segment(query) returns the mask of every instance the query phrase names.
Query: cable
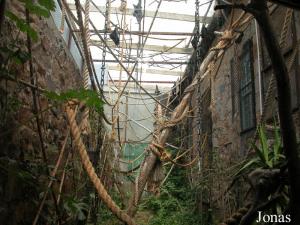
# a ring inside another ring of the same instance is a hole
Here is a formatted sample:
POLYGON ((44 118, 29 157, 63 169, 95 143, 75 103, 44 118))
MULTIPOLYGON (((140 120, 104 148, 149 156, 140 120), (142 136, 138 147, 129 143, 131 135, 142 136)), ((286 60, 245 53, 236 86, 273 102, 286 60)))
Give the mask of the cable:
MULTIPOLYGON (((141 89, 145 92, 148 96, 159 104, 163 106, 162 107, 166 108, 171 111, 173 111, 161 103, 155 98, 142 86, 139 83, 126 68, 122 63, 120 63, 119 59, 117 57, 109 47, 105 41, 104 43, 104 40, 100 33, 94 28, 96 28, 92 22, 90 20, 90 23, 95 31, 97 35, 98 35, 101 40, 106 46, 113 56, 128 75, 141 89)), ((136 65, 135 63, 135 65, 132 70, 133 72, 136 65)), ((123 89, 122 91, 126 90, 123 87, 123 89)), ((127 80, 127 84, 128 82, 130 80, 127 80)), ((125 87, 127 86, 123 86, 125 87)), ((123 94, 122 92, 121 94, 123 94)))
MULTIPOLYGON (((147 92, 132 75, 133 71, 134 72, 136 65, 137 67, 138 61, 136 61, 134 65, 131 73, 128 73, 128 77, 129 76, 126 83, 125 84, 121 92, 121 96, 123 92, 124 92, 127 85, 130 79, 130 78, 134 80, 137 85, 146 93, 148 93, 147 92)), ((141 54, 143 51, 143 49, 146 43, 147 39, 149 35, 155 20, 159 9, 162 2, 162 0, 159 1, 159 2, 153 18, 148 31, 147 36, 146 36, 141 49, 142 49, 141 54)), ((162 104, 159 101, 154 98, 149 94, 149 96, 155 100, 158 104, 162 104)), ((167 106, 161 105, 165 108, 167 106)))

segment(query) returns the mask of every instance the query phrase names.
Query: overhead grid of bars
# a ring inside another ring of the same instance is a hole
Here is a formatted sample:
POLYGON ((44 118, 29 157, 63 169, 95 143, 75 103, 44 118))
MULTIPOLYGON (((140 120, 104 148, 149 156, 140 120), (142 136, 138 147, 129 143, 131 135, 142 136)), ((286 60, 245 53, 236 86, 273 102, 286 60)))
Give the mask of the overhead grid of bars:
MULTIPOLYGON (((126 1, 121 1, 121 5, 117 8, 111 7, 110 0, 107 0, 105 6, 98 5, 94 1, 86 2, 84 6, 78 1, 73 2, 62 0, 61 4, 67 17, 71 22, 72 26, 72 30, 76 37, 76 41, 79 46, 85 61, 84 65, 85 74, 89 75, 92 86, 95 90, 99 90, 104 95, 105 86, 118 96, 114 103, 112 98, 106 94, 107 103, 113 106, 113 110, 118 109, 112 114, 110 123, 113 124, 112 132, 114 132, 114 125, 119 119, 119 105, 123 96, 134 97, 127 90, 128 84, 134 83, 137 91, 142 102, 140 105, 144 104, 150 114, 155 114, 146 105, 145 100, 149 98, 158 104, 163 104, 156 99, 160 96, 153 96, 144 85, 147 84, 167 84, 171 85, 175 83, 176 79, 181 79, 183 72, 176 70, 177 67, 187 64, 187 58, 192 52, 188 42, 185 47, 176 47, 188 37, 193 37, 195 32, 161 31, 156 31, 152 29, 156 19, 181 20, 181 21, 194 22, 195 18, 193 15, 162 12, 159 9, 162 1, 159 1, 155 11, 150 11, 146 10, 147 1, 139 2, 140 8, 131 9, 127 8, 126 1), (126 21, 126 14, 132 15, 137 12, 140 13, 139 31, 132 31, 126 21), (121 41, 117 46, 111 39, 107 37, 112 31, 112 27, 117 28, 121 41), (88 18, 90 13, 97 13, 97 17, 104 21, 104 27, 97 29, 98 25, 88 18), (146 79, 148 74, 160 74, 174 77, 172 80, 146 79), (148 39, 174 43, 176 41, 174 45, 156 45, 146 44, 148 39), (97 46, 102 52, 102 57, 93 58, 92 49, 93 46, 97 46), (94 64, 99 62, 102 64, 100 72, 100 81, 97 76, 94 64), (80 29, 80 22, 84 18, 80 18, 79 11, 85 15, 84 25, 84 29, 80 29), (151 17, 151 23, 148 30, 145 30, 145 18, 151 17), (119 71, 119 78, 111 78, 111 71, 119 71), (143 68, 144 63, 154 67, 162 67, 162 69, 148 68, 143 68), (138 36, 138 43, 132 43, 132 36, 138 36), (110 18, 117 15, 117 24, 110 18), (136 55, 132 54, 132 49, 136 49, 136 55), (155 56, 160 56, 161 60, 155 60, 155 56), (144 50, 152 53, 144 55, 144 50), (148 97, 142 96, 141 93, 145 93, 148 97), (120 22, 119 17, 120 13, 122 17, 120 22), (124 72, 127 79, 124 79, 124 72), (107 53, 111 57, 106 57, 107 53), (176 54, 176 58, 171 56, 176 54), (81 36, 79 33, 86 34, 81 36), (106 79, 106 85, 103 84, 106 79)), ((206 12, 205 16, 199 16, 199 22, 210 22, 206 12)), ((206 1, 201 5, 212 4, 213 1, 206 1)), ((171 111, 165 104, 161 106, 171 111)), ((170 91, 159 95, 169 94, 170 91)), ((118 140, 118 142, 123 142, 127 140, 118 140)))
MULTIPOLYGON (((147 64, 153 67, 161 67, 166 68, 166 72, 171 69, 174 70, 178 67, 186 65, 188 57, 192 52, 192 48, 188 46, 179 47, 178 44, 182 43, 189 37, 193 36, 194 32, 178 32, 177 28, 172 31, 159 31, 151 30, 147 31, 143 30, 136 31, 131 31, 131 24, 123 29, 120 25, 120 20, 117 24, 111 19, 109 24, 113 27, 117 27, 120 34, 126 35, 125 46, 123 46, 125 49, 124 62, 128 64, 131 63, 133 68, 136 61, 146 65, 147 64), (132 55, 131 53, 130 58, 128 54, 133 49, 140 49, 137 51, 142 52, 147 51, 148 54, 132 55), (127 40, 137 37, 136 36, 143 39, 143 44, 142 46, 137 42, 133 43, 127 40), (159 40, 164 41, 163 44, 145 44, 148 38, 152 40, 159 40), (173 43, 171 44, 164 44, 166 43, 173 43), (175 39, 177 43, 174 43, 175 39)), ((153 22, 157 19, 178 20, 190 22, 195 22, 192 19, 193 15, 169 13, 165 13, 158 10, 150 13, 147 10, 141 14, 147 18, 153 16, 152 20, 153 22)), ((98 36, 107 33, 105 27, 99 27, 96 21, 90 26, 91 40, 91 46, 96 46, 101 50, 103 50, 105 46, 99 38, 98 36)), ((108 16, 105 10, 108 7, 99 5, 92 1, 91 2, 90 12, 97 13, 97 20, 104 20, 104 18, 108 16)), ((117 47, 110 39, 107 44, 118 57, 121 55, 120 51, 122 43, 117 47)), ((110 57, 105 62, 115 65, 119 61, 110 57)), ((147 70, 146 73, 164 74, 165 71, 147 70)), ((109 10, 112 15, 109 17, 117 16, 117 19, 119 14, 116 14, 116 9, 112 8, 109 10)), ((69 1, 68 10, 71 11, 75 9, 75 4, 69 1)), ((93 57, 93 63, 102 62, 102 58, 97 57, 93 57)), ((201 17, 200 22, 204 20, 206 24, 211 20, 206 16, 201 17)), ((77 26, 72 28, 73 33, 77 33, 80 31, 77 26)), ((126 8, 126 14, 127 14, 132 11, 126 8)), ((212 2, 211 0, 203 3, 204 5, 212 2)), ((119 8, 117 13, 121 13, 120 8, 119 8)), ((138 68, 134 68, 135 71, 139 69, 138 68)), ((145 2, 144 6, 145 8, 145 4, 149 4, 145 2)), ((116 67, 114 69, 119 70, 116 67)))

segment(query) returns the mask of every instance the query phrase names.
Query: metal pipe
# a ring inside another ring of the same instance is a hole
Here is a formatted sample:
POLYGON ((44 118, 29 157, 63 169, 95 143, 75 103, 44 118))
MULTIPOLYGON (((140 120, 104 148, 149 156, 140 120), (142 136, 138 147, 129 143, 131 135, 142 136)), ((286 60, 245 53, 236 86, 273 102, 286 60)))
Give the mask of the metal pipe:
MULTIPOLYGON (((142 61, 142 63, 153 64, 177 64, 181 65, 184 64, 188 64, 188 62, 186 61, 142 61)), ((119 63, 119 61, 117 60, 106 60, 106 62, 111 63, 119 63)), ((123 63, 136 63, 136 61, 130 60, 126 60, 128 61, 123 61, 123 63)), ((94 62, 102 62, 102 60, 100 59, 93 59, 94 62)))
MULTIPOLYGON (((148 33, 150 34, 148 35, 161 35, 184 36, 192 36, 196 33, 190 32, 160 32, 152 31, 148 33)), ((125 34, 138 35, 143 35, 143 36, 147 35, 148 32, 138 31, 129 31, 125 30, 125 34)), ((92 30, 89 31, 92 33, 96 33, 96 32, 100 33, 104 33, 106 31, 104 30, 96 30, 96 31, 92 29, 92 30)), ((81 31, 77 29, 75 30, 71 30, 74 32, 79 32, 81 31)), ((122 30, 120 27, 120 31, 122 32, 122 30)))
MULTIPOLYGON (((173 84, 177 81, 147 81, 143 80, 145 81, 140 81, 138 82, 145 83, 152 83, 156 84, 154 83, 167 84, 173 84)), ((111 80, 109 82, 121 82, 123 83, 128 81, 126 80, 111 80)), ((135 83, 135 82, 131 80, 127 82, 134 83, 135 83)))

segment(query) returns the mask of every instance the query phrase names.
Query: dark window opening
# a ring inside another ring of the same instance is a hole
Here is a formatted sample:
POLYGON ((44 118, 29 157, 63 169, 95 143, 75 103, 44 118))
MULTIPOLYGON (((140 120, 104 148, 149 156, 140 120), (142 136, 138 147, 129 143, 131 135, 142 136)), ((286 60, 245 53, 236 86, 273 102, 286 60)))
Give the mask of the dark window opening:
POLYGON ((255 112, 255 91, 253 69, 252 46, 251 41, 249 41, 244 45, 243 52, 241 58, 241 68, 240 87, 239 91, 240 95, 240 111, 241 127, 241 131, 243 132, 251 129, 255 127, 256 123, 255 112))
POLYGON ((239 104, 239 95, 238 97, 239 89, 239 81, 237 65, 237 60, 236 58, 232 58, 230 62, 230 68, 231 86, 231 92, 232 110, 232 121, 234 121, 237 115, 239 108, 238 110, 239 104))

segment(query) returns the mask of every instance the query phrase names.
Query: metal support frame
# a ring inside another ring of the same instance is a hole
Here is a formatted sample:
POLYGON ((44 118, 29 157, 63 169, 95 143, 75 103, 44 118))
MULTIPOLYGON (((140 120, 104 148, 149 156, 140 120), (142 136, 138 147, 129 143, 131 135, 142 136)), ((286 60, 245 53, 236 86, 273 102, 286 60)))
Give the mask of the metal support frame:
MULTIPOLYGON (((143 73, 154 74, 166 75, 175 76, 179 77, 183 75, 183 72, 170 70, 164 69, 166 70, 161 69, 157 69, 147 68, 148 69, 143 69, 143 73)), ((113 70, 120 71, 121 69, 122 68, 118 65, 107 65, 107 69, 109 70, 113 70)), ((129 68, 127 68, 131 71, 133 68, 131 67, 129 68)))
MULTIPOLYGON (((150 64, 150 65, 152 64, 156 64, 173 65, 181 65, 188 64, 188 62, 186 61, 143 61, 143 63, 150 64)), ((119 61, 115 60, 110 60, 108 59, 104 62, 111 63, 119 63, 119 61)), ((124 63, 122 64, 129 63, 136 63, 136 61, 132 60, 127 60, 122 62, 124 63)), ((102 62, 102 60, 100 59, 93 59, 93 62, 102 62)))
MULTIPOLYGON (((185 54, 192 54, 193 49, 191 48, 183 48, 168 46, 153 45, 149 45, 145 44, 143 49, 149 51, 162 52, 162 53, 166 52, 166 53, 185 54)), ((137 43, 134 43, 130 44, 124 45, 124 48, 138 49, 139 48, 139 44, 137 43)), ((100 41, 92 40, 91 45, 92 46, 97 46, 102 45, 102 42, 100 41)), ((107 41, 108 46, 111 48, 119 48, 119 46, 117 46, 111 41, 107 41)))
MULTIPOLYGON (((183 21, 188 22, 195 22, 195 18, 194 15, 182 14, 173 13, 165 12, 158 12, 156 17, 162 19, 166 19, 183 21)), ((105 12, 106 8, 105 6, 100 6, 98 5, 96 9, 96 7, 92 5, 90 9, 90 12, 99 12, 98 9, 102 11, 103 12, 105 12)), ((111 7, 111 13, 114 14, 119 14, 121 15, 122 13, 119 8, 115 7, 111 7)), ((145 17, 154 17, 155 13, 155 11, 150 11, 146 10, 145 13, 145 17)), ((129 15, 133 15, 135 9, 129 8, 126 9, 126 14, 129 15)), ((200 21, 200 22, 204 21, 209 24, 211 17, 207 17, 206 19, 203 17, 199 17, 200 21)), ((76 9, 74 4, 70 3, 69 6, 71 10, 75 10, 76 9)))

